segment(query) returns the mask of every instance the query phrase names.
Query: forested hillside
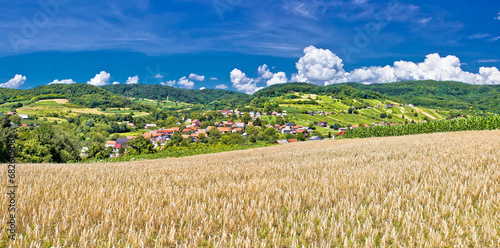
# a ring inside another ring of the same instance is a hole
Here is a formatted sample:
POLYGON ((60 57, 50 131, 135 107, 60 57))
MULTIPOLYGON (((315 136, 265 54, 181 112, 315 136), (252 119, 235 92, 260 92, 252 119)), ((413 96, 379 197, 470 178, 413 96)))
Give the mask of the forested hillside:
POLYGON ((380 94, 380 93, 364 89, 357 89, 348 85, 343 84, 339 84, 326 86, 317 86, 312 84, 306 83, 288 83, 286 84, 278 84, 270 86, 259 91, 254 94, 253 97, 274 97, 283 96, 287 94, 295 92, 299 93, 312 94, 330 94, 338 96, 342 96, 351 98, 374 99, 380 99, 386 97, 380 94))
POLYGON ((0 88, 0 104, 8 102, 30 101, 35 102, 44 99, 50 99, 63 98, 68 99, 71 103, 89 108, 120 107, 126 107, 131 106, 132 102, 119 96, 113 94, 99 87, 87 84, 56 84, 54 85, 40 86, 32 89, 24 90, 9 89, 5 88, 0 88))
POLYGON ((473 85, 455 82, 419 81, 408 81, 404 82, 399 82, 383 84, 375 84, 367 85, 356 83, 348 83, 347 85, 356 89, 376 91, 389 97, 395 98, 410 103, 422 106, 437 108, 458 109, 463 109, 484 110, 496 113, 500 113, 500 85, 473 85))
POLYGON ((155 100, 165 100, 176 101, 195 104, 197 103, 202 104, 207 104, 216 101, 231 101, 236 103, 243 102, 248 102, 250 97, 249 95, 237 92, 217 89, 191 90, 159 85, 111 85, 105 86, 102 88, 112 93, 126 97, 130 97, 145 98, 155 100))

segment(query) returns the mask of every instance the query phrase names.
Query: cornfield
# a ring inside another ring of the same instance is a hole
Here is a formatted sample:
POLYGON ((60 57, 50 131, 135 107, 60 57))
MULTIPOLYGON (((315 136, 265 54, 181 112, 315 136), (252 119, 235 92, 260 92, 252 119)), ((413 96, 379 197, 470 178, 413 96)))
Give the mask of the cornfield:
MULTIPOLYGON (((469 132, 425 134, 402 137, 334 140, 295 143, 286 145, 181 158, 117 163, 18 165, 18 236, 16 241, 9 243, 4 228, 0 233, 2 246, 23 247, 307 247, 493 247, 500 247, 500 130, 469 132)), ((5 196, 1 200, 0 210, 3 226, 7 220, 7 200, 5 196)), ((7 169, 0 171, 5 186, 7 169)))
POLYGON ((441 132, 471 131, 476 130, 493 130, 500 129, 500 116, 494 115, 487 116, 482 116, 448 120, 434 121, 423 123, 419 123, 407 125, 389 126, 380 126, 365 128, 349 129, 341 136, 344 138, 359 138, 378 137, 399 136, 417 134, 441 132))

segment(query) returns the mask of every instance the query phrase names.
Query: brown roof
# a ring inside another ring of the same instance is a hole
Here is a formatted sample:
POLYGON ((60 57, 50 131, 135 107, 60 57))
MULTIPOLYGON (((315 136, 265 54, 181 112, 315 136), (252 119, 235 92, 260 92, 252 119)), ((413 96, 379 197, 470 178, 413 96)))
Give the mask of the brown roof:
POLYGON ((217 128, 219 132, 231 132, 232 130, 232 128, 230 127, 219 127, 217 128))
POLYGON ((287 141, 290 143, 298 142, 298 140, 296 139, 288 139, 287 141))
POLYGON ((106 145, 115 145, 116 143, 116 141, 108 141, 107 140, 106 145))

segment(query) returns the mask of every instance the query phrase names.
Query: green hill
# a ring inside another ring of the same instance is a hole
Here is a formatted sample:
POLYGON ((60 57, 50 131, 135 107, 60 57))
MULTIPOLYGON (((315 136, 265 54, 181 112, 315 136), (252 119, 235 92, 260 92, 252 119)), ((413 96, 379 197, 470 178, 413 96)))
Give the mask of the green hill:
POLYGON ((345 85, 361 90, 366 90, 375 91, 394 99, 398 99, 405 102, 427 107, 435 108, 454 109, 465 109, 482 110, 496 113, 500 113, 500 85, 472 85, 458 82, 416 81, 409 81, 405 82, 399 82, 383 84, 375 84, 367 85, 355 83, 349 83, 345 85))
POLYGON ((131 101, 107 91, 99 87, 87 84, 70 84, 68 85, 60 84, 40 86, 35 88, 26 90, 18 90, 14 89, 0 88, 0 105, 5 103, 14 102, 36 102, 45 99, 59 99, 61 98, 68 99, 70 103, 80 106, 91 108, 118 107, 127 107, 131 105, 131 101))
POLYGON ((194 104, 208 104, 217 101, 222 101, 245 102, 251 99, 249 95, 237 92, 217 89, 191 90, 159 85, 146 85, 143 84, 139 85, 110 85, 102 87, 103 89, 115 94, 126 97, 143 98, 154 100, 165 100, 176 101, 194 104))

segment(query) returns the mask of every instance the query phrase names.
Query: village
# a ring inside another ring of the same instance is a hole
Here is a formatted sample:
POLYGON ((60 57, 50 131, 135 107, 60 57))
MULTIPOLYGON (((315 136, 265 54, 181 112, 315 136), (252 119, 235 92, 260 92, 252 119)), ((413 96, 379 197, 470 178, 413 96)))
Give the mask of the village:
MULTIPOLYGON (((247 139, 250 135, 247 131, 249 127, 254 127, 260 129, 272 128, 283 137, 297 136, 299 133, 304 139, 291 138, 287 139, 279 139, 274 142, 276 144, 284 144, 305 141, 315 141, 322 140, 326 138, 334 139, 340 136, 349 129, 354 129, 362 127, 379 126, 391 126, 400 124, 384 122, 368 124, 352 125, 345 127, 335 127, 337 132, 329 137, 321 137, 313 134, 315 127, 306 127, 292 123, 286 123, 282 125, 261 124, 261 116, 273 116, 279 118, 287 116, 287 112, 278 113, 274 111, 269 113, 263 113, 250 111, 248 114, 252 120, 247 122, 227 120, 228 121, 213 122, 213 125, 202 128, 202 121, 198 119, 191 120, 183 117, 183 123, 179 122, 173 127, 163 128, 154 123, 146 124, 144 128, 146 131, 142 136, 147 139, 153 144, 155 149, 164 150, 165 146, 172 138, 176 132, 180 133, 183 139, 187 139, 191 142, 197 142, 200 137, 208 137, 211 130, 216 130, 221 134, 238 134, 247 139)), ((118 157, 126 153, 128 146, 128 142, 139 136, 128 136, 125 138, 119 138, 115 140, 106 141, 105 147, 112 147, 112 152, 109 157, 118 157)), ((237 110, 218 110, 225 118, 240 117, 246 113, 237 110)), ((314 124, 319 128, 335 128, 326 121, 321 121, 314 124)), ((324 111, 310 111, 309 115, 326 115, 324 111)), ((81 157, 85 156, 89 147, 83 147, 81 157)), ((126 121, 124 123, 132 128, 136 127, 133 123, 126 121)), ((116 124, 122 124, 121 121, 116 124)))

